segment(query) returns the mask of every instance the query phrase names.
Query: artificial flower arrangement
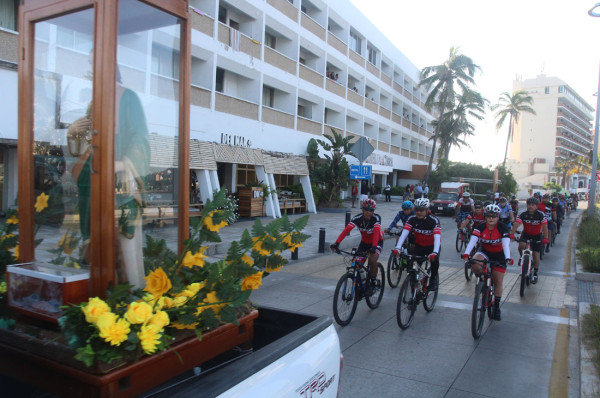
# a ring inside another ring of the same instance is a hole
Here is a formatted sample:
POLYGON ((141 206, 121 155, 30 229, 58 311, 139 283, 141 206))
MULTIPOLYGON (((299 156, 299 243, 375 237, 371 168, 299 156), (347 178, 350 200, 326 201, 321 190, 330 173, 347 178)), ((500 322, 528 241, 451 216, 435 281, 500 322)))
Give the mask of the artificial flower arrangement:
POLYGON ((134 291, 130 285, 118 285, 108 291, 105 300, 95 297, 81 304, 63 307, 64 315, 59 322, 69 345, 78 352, 75 358, 90 366, 96 361, 106 362, 135 360, 144 355, 152 355, 165 349, 173 342, 178 330, 191 329, 200 338, 204 332, 226 323, 237 323, 237 319, 250 309, 249 301, 250 293, 261 285, 263 277, 274 271, 278 271, 287 261, 282 255, 283 251, 297 249, 308 236, 301 232, 308 220, 307 215, 291 223, 285 216, 264 226, 256 219, 251 231, 245 230, 240 240, 231 242, 225 258, 212 262, 207 259, 205 242, 221 242, 218 231, 227 225, 230 210, 224 210, 225 193, 222 189, 215 196, 213 201, 207 201, 202 218, 194 225, 190 238, 184 241, 185 248, 179 258, 168 250, 163 242, 150 242, 145 249, 145 257, 154 257, 147 265, 146 287, 134 291))

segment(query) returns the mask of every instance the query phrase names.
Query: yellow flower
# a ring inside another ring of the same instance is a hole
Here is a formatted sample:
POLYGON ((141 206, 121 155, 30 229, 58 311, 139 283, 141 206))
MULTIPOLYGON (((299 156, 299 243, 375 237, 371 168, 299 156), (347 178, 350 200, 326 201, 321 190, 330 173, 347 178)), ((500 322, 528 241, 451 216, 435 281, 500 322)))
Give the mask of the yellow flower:
POLYGON ((17 216, 14 214, 13 214, 6 220, 6 224, 18 224, 19 221, 18 220, 17 216))
POLYGON ((166 303, 167 297, 163 296, 159 297, 158 298, 151 294, 148 294, 144 295, 143 300, 144 301, 150 305, 153 309, 157 311, 161 310, 165 307, 166 303))
POLYGON ((6 293, 7 289, 7 285, 5 281, 4 281, 0 283, 0 294, 2 294, 6 293))
POLYGON ((269 266, 269 262, 268 260, 266 261, 265 270, 268 272, 277 272, 281 269, 283 265, 280 265, 276 267, 271 267, 269 266))
POLYGON ((14 255, 17 260, 19 259, 19 245, 16 245, 14 249, 14 255))
POLYGON ((110 327, 116 322, 118 318, 117 315, 109 311, 104 313, 99 316, 95 324, 97 328, 101 331, 106 330, 110 327))
POLYGON ((197 253, 193 254, 189 251, 187 251, 182 261, 182 265, 191 268, 195 266, 203 267, 205 264, 205 260, 203 260, 207 257, 203 254, 208 247, 201 247, 197 253))
POLYGON ((262 279, 263 271, 258 272, 258 273, 251 275, 247 277, 242 280, 242 284, 241 291, 251 289, 253 290, 258 289, 259 286, 262 285, 262 279))
MULTIPOLYGON (((125 341, 126 341, 130 332, 130 324, 124 318, 119 318, 119 319, 101 328, 99 326, 99 336, 109 343, 113 346, 118 346, 125 341)), ((109 314, 104 314, 101 319, 107 315, 109 314)), ((100 326, 100 319, 98 323, 100 326)))
POLYGON ((133 302, 129 304, 129 308, 125 314, 125 318, 132 324, 142 324, 148 321, 152 315, 153 310, 151 306, 145 302, 133 302))
POLYGON ((205 282, 201 282, 203 283, 193 283, 187 286, 187 288, 180 294, 182 295, 189 298, 194 297, 200 289, 201 289, 205 286, 205 282))
POLYGON ((302 247, 303 247, 302 243, 298 242, 299 243, 293 243, 292 240, 292 234, 290 233, 285 235, 281 242, 287 246, 288 250, 293 251, 297 248, 302 247))
POLYGON ((255 242, 252 248, 259 252, 260 255, 266 256, 272 253, 268 250, 262 248, 263 242, 263 241, 270 240, 274 240, 273 238, 267 235, 266 235, 263 240, 259 240, 259 238, 258 237, 252 238, 253 242, 255 242))
POLYGON ((137 335, 140 341, 143 351, 147 354, 153 354, 156 350, 161 338, 160 329, 153 325, 143 325, 137 335))
POLYGON ((82 308, 82 312, 83 312, 88 323, 96 324, 100 316, 105 313, 110 312, 110 308, 104 301, 97 297, 90 298, 90 299, 86 305, 82 308))
POLYGON ((143 290, 149 292, 156 297, 160 297, 161 296, 172 288, 171 282, 166 274, 160 267, 153 271, 144 278, 146 281, 146 286, 143 290))
POLYGON ((170 321, 169 318, 168 314, 164 311, 157 311, 150 319, 148 322, 149 325, 153 325, 157 327, 159 330, 163 328, 168 325, 170 321))
POLYGON ((58 248, 62 249, 62 251, 68 255, 72 253, 75 248, 75 247, 74 243, 77 242, 73 238, 69 233, 65 233, 60 239, 58 244, 58 248))
POLYGON ((245 254, 241 257, 241 261, 249 265, 249 266, 253 266, 254 262, 254 261, 251 257, 246 254, 245 254))
POLYGON ((177 322, 174 322, 170 324, 170 326, 180 330, 187 329, 195 329, 198 324, 199 324, 198 322, 191 324, 181 324, 177 322))
POLYGON ((174 307, 176 308, 181 306, 187 302, 188 298, 186 296, 179 294, 181 295, 176 296, 172 303, 172 307, 174 307))
POLYGON ((36 198, 36 202, 34 206, 37 213, 41 212, 42 211, 48 207, 48 202, 49 196, 44 193, 42 193, 36 198))
MULTIPOLYGON (((215 314, 219 314, 220 310, 226 304, 215 304, 211 305, 208 305, 198 306, 196 314, 199 315, 204 311, 210 308, 212 308, 215 314)), ((203 301, 203 303, 209 304, 216 303, 223 301, 217 297, 216 292, 213 291, 208 293, 203 301)))
POLYGON ((223 211, 215 210, 209 213, 204 219, 202 223, 205 227, 211 231, 216 232, 217 232, 222 228, 227 225, 227 221, 223 220, 217 224, 214 224, 213 220, 213 216, 220 213, 223 213, 223 211))
POLYGON ((170 308, 174 307, 174 300, 172 298, 168 297, 164 297, 164 307, 162 308, 170 308))

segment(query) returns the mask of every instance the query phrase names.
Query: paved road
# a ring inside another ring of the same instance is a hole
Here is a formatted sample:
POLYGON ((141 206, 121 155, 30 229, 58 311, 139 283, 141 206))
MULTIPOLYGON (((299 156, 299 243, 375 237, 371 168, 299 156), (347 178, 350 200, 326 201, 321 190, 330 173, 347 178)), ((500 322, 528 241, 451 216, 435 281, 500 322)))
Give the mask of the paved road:
MULTIPOLYGON (((404 331, 400 330, 394 318, 398 289, 386 288, 381 306, 372 311, 361 301, 351 324, 345 327, 337 327, 344 355, 341 397, 562 397, 579 395, 577 306, 577 285, 571 270, 570 230, 581 210, 566 220, 555 246, 542 262, 539 284, 528 287, 523 298, 519 297, 518 267, 510 267, 505 278, 501 322, 486 323, 483 336, 475 342, 471 336, 470 321, 475 282, 465 281, 462 263, 454 247, 455 225, 449 217, 442 217, 442 251, 440 273, 440 292, 435 310, 428 314, 420 306, 410 327, 404 331)), ((345 270, 342 257, 334 254, 315 255, 315 244, 313 240, 299 253, 306 259, 266 278, 263 287, 252 295, 258 304, 307 313, 332 316, 332 300, 336 282, 345 270)), ((309 223, 307 233, 315 233, 319 226, 328 226, 327 241, 333 241, 343 226, 344 213, 324 216, 309 223)), ((390 222, 399 204, 380 203, 378 210, 386 223, 390 222)), ((358 234, 343 241, 347 248, 358 243, 358 234)), ((386 257, 393 244, 389 238, 383 246, 386 257)), ((510 248, 514 258, 518 258, 517 246, 513 243, 510 248)))

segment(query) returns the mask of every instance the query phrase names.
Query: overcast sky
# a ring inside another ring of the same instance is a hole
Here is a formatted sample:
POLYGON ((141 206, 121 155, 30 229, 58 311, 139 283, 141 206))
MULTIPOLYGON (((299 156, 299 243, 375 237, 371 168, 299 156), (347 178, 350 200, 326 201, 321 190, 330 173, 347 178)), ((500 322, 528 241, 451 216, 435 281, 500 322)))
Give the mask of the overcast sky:
MULTIPOLYGON (((350 0, 384 35, 420 69, 427 66, 440 64, 448 58, 449 49, 453 46, 459 47, 462 53, 472 58, 482 69, 482 73, 476 76, 477 89, 493 104, 497 102, 500 92, 512 92, 513 81, 517 75, 527 78, 535 77, 541 73, 560 78, 575 90, 595 109, 597 100, 593 95, 598 90, 600 35, 600 18, 590 17, 587 13, 597 2, 588 0, 507 0, 501 1, 471 0, 350 0)), ((468 161, 486 166, 501 163, 504 155, 508 123, 496 133, 494 114, 488 110, 485 121, 478 123, 475 137, 469 139, 472 149, 452 150, 449 159, 457 161, 468 161)))

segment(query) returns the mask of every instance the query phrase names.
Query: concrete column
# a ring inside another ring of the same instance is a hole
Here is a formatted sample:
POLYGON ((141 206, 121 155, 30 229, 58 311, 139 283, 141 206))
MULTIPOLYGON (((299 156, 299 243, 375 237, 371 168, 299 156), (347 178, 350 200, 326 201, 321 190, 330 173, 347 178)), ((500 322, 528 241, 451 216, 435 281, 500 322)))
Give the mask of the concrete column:
POLYGON ((311 185, 310 178, 307 174, 306 176, 300 176, 300 182, 302 186, 306 202, 308 212, 313 212, 311 213, 317 214, 316 205, 314 199, 311 185))
POLYGON ((198 178, 200 194, 201 199, 205 204, 208 199, 213 200, 213 189, 210 176, 208 170, 195 170, 198 178))
MULTIPOLYGON (((266 215, 277 219, 277 214, 274 209, 273 199, 273 195, 269 195, 265 200, 266 210, 266 215)), ((265 171, 264 166, 255 165, 256 176, 258 181, 262 181, 265 184, 270 187, 270 184, 265 171)))
POLYGON ((273 199, 274 213, 275 211, 276 216, 280 218, 282 216, 278 198, 277 189, 274 179, 274 175, 271 173, 267 173, 269 174, 266 174, 272 194, 271 195, 273 199))
POLYGON ((213 190, 220 190, 221 186, 219 182, 219 180, 217 170, 210 170, 209 172, 211 184, 213 190))

